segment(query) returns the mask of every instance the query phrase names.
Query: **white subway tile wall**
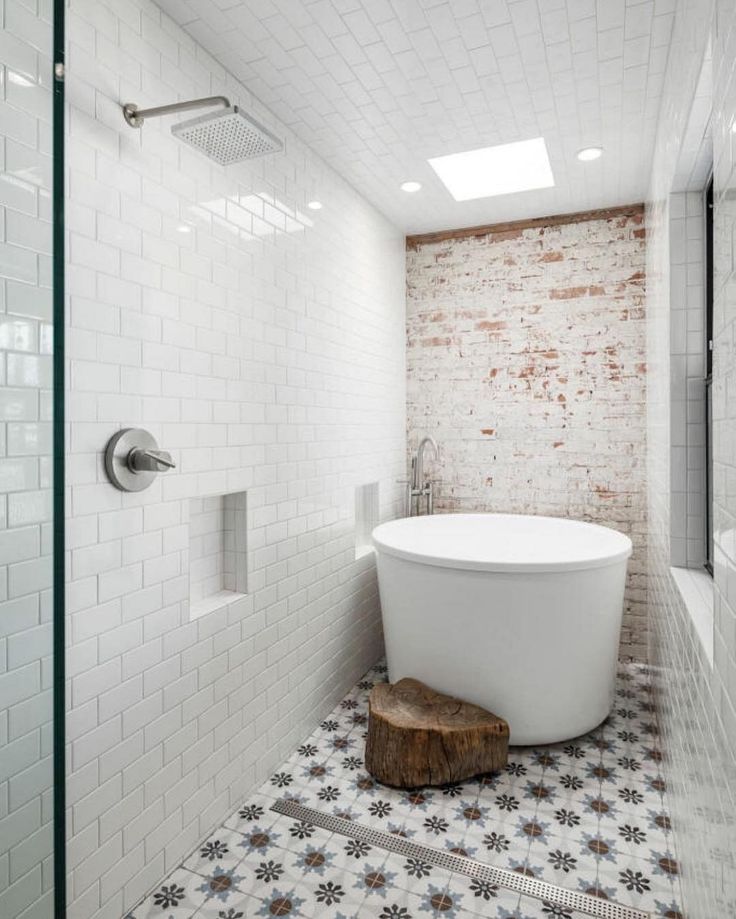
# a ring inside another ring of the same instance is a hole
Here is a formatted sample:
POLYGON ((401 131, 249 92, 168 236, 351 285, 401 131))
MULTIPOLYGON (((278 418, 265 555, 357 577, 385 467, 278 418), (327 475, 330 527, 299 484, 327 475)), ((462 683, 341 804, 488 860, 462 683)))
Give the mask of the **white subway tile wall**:
POLYGON ((588 520, 622 530, 633 539, 621 642, 621 656, 645 660, 647 643, 646 588, 645 402, 646 386, 644 297, 645 233, 641 207, 623 213, 576 222, 512 228, 465 238, 410 244, 407 257, 408 427, 411 449, 423 434, 432 434, 440 445, 440 459, 430 467, 436 485, 435 506, 438 510, 549 514, 588 520))
POLYGON ((45 919, 53 914, 52 761, 52 605, 51 504, 52 471, 51 406, 52 365, 51 180, 52 169, 51 22, 50 4, 2 0, 0 7, 0 916, 7 919, 23 916, 45 919))
POLYGON ((706 344, 705 317, 705 235, 704 198, 702 192, 681 192, 670 195, 670 233, 671 377, 671 564, 702 569, 705 561, 706 522, 705 401, 706 344))
POLYGON ((736 669, 735 558, 732 538, 736 501, 733 485, 736 403, 726 384, 733 377, 736 304, 731 242, 736 221, 733 208, 734 189, 733 126, 736 121, 736 7, 728 0, 678 0, 648 202, 647 296, 648 352, 649 609, 652 632, 649 652, 658 677, 661 715, 676 843, 683 868, 684 913, 692 919, 736 915, 736 669), (670 347, 675 299, 670 288, 670 191, 709 39, 713 49, 713 107, 716 219, 715 437, 715 485, 716 535, 714 663, 711 667, 670 572, 671 403, 670 347))
POLYGON ((405 451, 404 249, 403 237, 264 109, 217 62, 148 0, 70 0, 68 26, 69 551, 69 833, 70 919, 117 919, 152 887, 275 766, 382 652, 374 562, 355 557, 355 487, 366 481, 380 482, 380 519, 393 517, 401 507, 405 451), (286 140, 284 154, 223 169, 171 137, 169 117, 132 130, 123 122, 120 103, 154 104, 224 93, 286 140), (191 500, 247 492, 248 596, 189 621, 191 500), (144 493, 122 494, 105 481, 101 450, 117 428, 130 425, 147 427, 178 464, 144 493), (305 207, 315 197, 325 205, 318 213, 305 207))
POLYGON ((497 196, 491 206, 496 222, 639 201, 645 192, 668 51, 674 0, 328 0, 247 0, 160 0, 160 5, 258 94, 268 106, 398 224, 413 233, 489 222, 489 200, 456 203, 436 177, 425 158, 542 136, 546 137, 556 186, 528 194, 497 196), (577 149, 598 142, 608 151, 606 159, 591 171, 575 159, 577 149), (421 194, 398 196, 398 186, 409 178, 425 183, 421 194))

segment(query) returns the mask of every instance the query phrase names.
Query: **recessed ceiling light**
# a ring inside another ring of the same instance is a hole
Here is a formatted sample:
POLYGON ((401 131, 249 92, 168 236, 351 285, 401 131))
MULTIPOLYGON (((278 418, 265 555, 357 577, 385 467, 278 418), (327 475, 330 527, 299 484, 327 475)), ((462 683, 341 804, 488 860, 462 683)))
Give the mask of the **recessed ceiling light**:
POLYGON ((184 234, 189 233, 192 231, 192 227, 188 225, 184 224, 180 224, 182 225, 177 226, 177 231, 184 234))
POLYGON ((320 210, 323 206, 321 202, 317 200, 311 200, 307 205, 309 209, 316 210, 320 210))
POLYGON ((485 148, 429 159, 429 163, 457 202, 555 186, 544 137, 533 139, 485 148))
POLYGON ((590 147, 579 150, 576 157, 581 161, 586 162, 595 160, 601 157, 603 153, 603 149, 600 147, 590 147))
POLYGON ((400 188, 404 191, 409 193, 413 193, 419 191, 422 187, 421 183, 414 181, 406 181, 401 184, 400 188))

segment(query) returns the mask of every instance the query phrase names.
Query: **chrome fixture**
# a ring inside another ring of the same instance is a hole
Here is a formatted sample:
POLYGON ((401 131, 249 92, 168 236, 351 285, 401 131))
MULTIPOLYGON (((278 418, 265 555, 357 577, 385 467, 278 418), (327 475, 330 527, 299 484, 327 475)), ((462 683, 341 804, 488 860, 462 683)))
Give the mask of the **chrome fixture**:
POLYGON ((145 109, 139 109, 135 104, 127 103, 122 106, 123 114, 126 121, 131 127, 140 128, 143 124, 146 118, 158 117, 199 108, 217 106, 230 107, 231 103, 226 96, 212 96, 189 101, 181 102, 145 109))
POLYGON ((411 461, 412 473, 408 488, 407 502, 408 506, 408 517, 420 513, 420 501, 423 497, 426 501, 425 514, 433 514, 433 483, 425 478, 424 465, 425 450, 428 446, 432 448, 435 460, 439 457, 439 449, 435 440, 430 436, 425 436, 420 442, 416 452, 411 461))
POLYGON ((135 104, 129 103, 122 105, 124 119, 131 127, 140 128, 146 119, 206 107, 218 106, 222 111, 213 112, 173 125, 171 131, 178 138, 223 165, 283 150, 283 142, 253 118, 244 113, 225 96, 213 96, 140 110, 135 104))
POLYGON ((110 481, 120 490, 134 492, 143 490, 151 485, 159 472, 164 472, 177 466, 169 453, 158 449, 158 445, 154 437, 143 429, 128 428, 118 431, 108 442, 105 452, 105 468, 110 481))

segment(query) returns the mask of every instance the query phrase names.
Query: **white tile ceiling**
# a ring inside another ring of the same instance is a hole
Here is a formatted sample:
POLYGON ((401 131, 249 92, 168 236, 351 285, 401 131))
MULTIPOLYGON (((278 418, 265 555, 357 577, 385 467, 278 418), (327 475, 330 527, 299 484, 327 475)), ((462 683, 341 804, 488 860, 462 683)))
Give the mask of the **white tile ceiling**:
POLYGON ((675 0, 315 0, 158 0, 159 5, 241 80, 268 107, 384 213, 408 232, 419 232, 602 207, 641 201, 646 193, 675 0), (554 188, 467 202, 455 202, 425 161, 430 157, 539 136, 546 138, 556 184, 554 188), (577 162, 575 151, 590 144, 605 147, 605 157, 589 164, 577 162), (409 178, 423 182, 423 190, 411 196, 398 187, 409 178))

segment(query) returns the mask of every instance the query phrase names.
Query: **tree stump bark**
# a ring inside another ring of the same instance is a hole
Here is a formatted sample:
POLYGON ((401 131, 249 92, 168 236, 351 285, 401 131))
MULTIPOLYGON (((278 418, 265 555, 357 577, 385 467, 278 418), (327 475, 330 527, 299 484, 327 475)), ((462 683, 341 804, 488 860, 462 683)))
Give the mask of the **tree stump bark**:
POLYGON ((477 706, 435 691, 415 679, 405 678, 394 684, 378 684, 371 690, 369 704, 369 723, 365 757, 366 769, 381 783, 396 787, 409 788, 458 782, 476 775, 500 769, 506 764, 508 755, 509 726, 504 720, 477 706))

